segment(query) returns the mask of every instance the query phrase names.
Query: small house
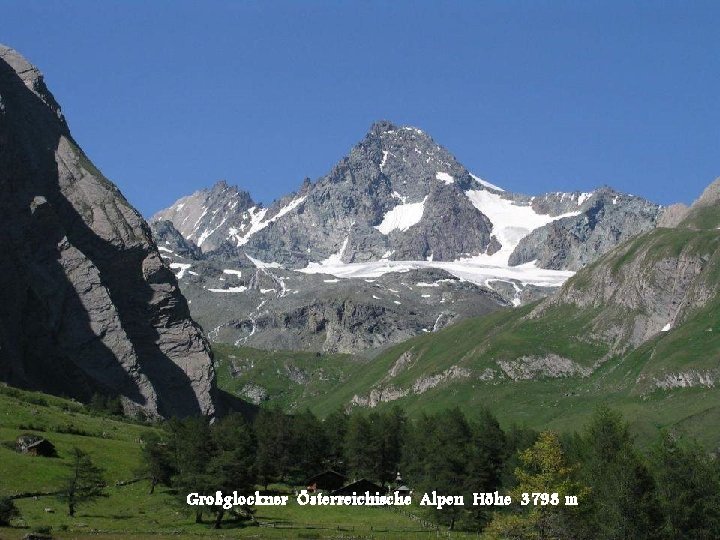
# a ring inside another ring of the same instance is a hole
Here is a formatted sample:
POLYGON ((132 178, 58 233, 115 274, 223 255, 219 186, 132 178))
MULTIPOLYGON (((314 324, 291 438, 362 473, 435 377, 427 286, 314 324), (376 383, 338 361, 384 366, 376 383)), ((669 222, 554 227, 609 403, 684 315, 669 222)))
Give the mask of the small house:
POLYGON ((338 472, 330 470, 326 470, 307 479, 304 483, 307 487, 308 492, 325 491, 333 491, 339 489, 346 481, 346 477, 338 472))
POLYGON ((51 457, 56 457, 57 455, 56 449, 52 443, 46 439, 38 435, 30 434, 23 434, 16 439, 16 451, 20 453, 34 456, 51 457))
POLYGON ((400 472, 398 470, 393 486, 391 490, 393 493, 397 493, 402 496, 411 495, 413 494, 409 487, 405 484, 403 480, 400 472))

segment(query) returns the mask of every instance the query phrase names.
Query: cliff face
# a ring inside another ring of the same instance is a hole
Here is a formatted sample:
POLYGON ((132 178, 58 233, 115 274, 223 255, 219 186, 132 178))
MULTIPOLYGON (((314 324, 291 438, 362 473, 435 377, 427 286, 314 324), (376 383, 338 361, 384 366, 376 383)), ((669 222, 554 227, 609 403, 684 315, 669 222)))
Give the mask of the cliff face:
POLYGON ((147 224, 113 184, 97 170, 74 141, 59 107, 38 70, 13 50, 0 45, 0 209, 0 378, 12 384, 85 399, 96 392, 121 396, 127 410, 140 409, 163 416, 203 414, 214 414, 215 379, 209 346, 198 325, 190 317, 187 304, 172 273, 162 261, 147 224))

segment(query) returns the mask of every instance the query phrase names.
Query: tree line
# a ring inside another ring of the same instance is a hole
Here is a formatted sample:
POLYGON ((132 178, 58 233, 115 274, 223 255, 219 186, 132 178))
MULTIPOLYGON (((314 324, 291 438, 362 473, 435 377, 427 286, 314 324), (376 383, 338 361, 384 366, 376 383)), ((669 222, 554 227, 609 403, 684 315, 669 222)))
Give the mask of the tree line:
MULTIPOLYGON (((418 507, 441 527, 484 532, 488 538, 517 539, 720 539, 720 461, 694 442, 665 431, 651 446, 641 451, 635 443, 625 420, 609 408, 599 408, 581 431, 567 435, 512 426, 503 430, 492 413, 483 410, 469 418, 458 408, 409 419, 399 407, 383 411, 336 412, 321 420, 308 411, 290 415, 274 410, 261 410, 251 422, 235 413, 211 424, 201 417, 167 421, 157 432, 143 437, 141 474, 150 480, 150 494, 160 485, 167 487, 182 505, 188 493, 238 492, 244 494, 286 486, 304 487, 304 480, 326 470, 334 470, 353 480, 363 478, 391 488, 398 470, 417 498, 426 492, 465 496, 465 506, 448 506, 441 509, 418 507), (562 504, 567 496, 578 497, 578 505, 518 505, 524 493, 554 493, 562 504), (496 492, 511 495, 515 503, 507 507, 472 506, 472 494, 496 492)), ((76 505, 99 495, 97 471, 84 453, 74 454, 63 496, 73 514, 76 505)), ((225 518, 252 519, 253 508, 192 507, 197 523, 211 516, 210 525, 219 528, 225 518)), ((0 523, 14 511, 0 500, 0 523)))
MULTIPOLYGON (((231 415, 210 426, 203 419, 171 420, 162 434, 144 442, 143 461, 153 489, 158 483, 171 487, 184 497, 188 492, 253 491, 258 485, 267 490, 275 483, 301 487, 306 478, 329 469, 346 475, 350 480, 363 478, 390 487, 398 471, 416 495, 428 492, 465 496, 466 506, 425 510, 437 524, 451 528, 486 532, 489 537, 527 539, 632 539, 720 538, 720 462, 695 442, 664 432, 648 450, 639 450, 622 416, 607 408, 599 408, 581 432, 561 435, 518 427, 502 429, 493 414, 484 410, 470 418, 457 408, 409 419, 399 407, 384 411, 336 412, 321 420, 308 411, 292 415, 262 409, 251 424, 239 415, 231 415), (578 497, 578 505, 512 505, 506 508, 471 506, 472 493, 498 491, 519 501, 522 493, 545 492, 578 497)), ((220 526, 225 511, 215 508, 214 526, 220 526)), ((195 519, 200 522, 207 508, 197 508, 195 519)))

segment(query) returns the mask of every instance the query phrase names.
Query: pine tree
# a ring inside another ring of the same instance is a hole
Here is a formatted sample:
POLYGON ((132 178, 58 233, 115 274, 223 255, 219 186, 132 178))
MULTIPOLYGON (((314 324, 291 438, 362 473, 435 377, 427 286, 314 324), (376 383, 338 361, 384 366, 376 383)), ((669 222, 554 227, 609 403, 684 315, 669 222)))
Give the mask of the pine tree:
POLYGON ((374 455, 375 450, 372 446, 372 430, 370 422, 364 414, 356 413, 350 416, 347 430, 345 443, 348 472, 353 479, 365 478, 372 479, 374 475, 376 459, 374 455))
POLYGON ((289 418, 280 411, 261 409, 254 422, 254 428, 257 440, 256 468, 258 473, 260 482, 267 488, 268 484, 275 481, 284 481, 287 477, 292 461, 292 427, 289 418))
POLYGON ((663 433, 661 440, 652 453, 661 502, 666 520, 663 533, 666 538, 679 538, 707 540, 720 538, 720 470, 717 459, 710 456, 695 443, 680 440, 668 433, 663 433))
MULTIPOLYGON (((206 419, 202 418, 188 418, 183 420, 173 419, 167 424, 170 433, 169 444, 174 466, 176 473, 172 479, 172 486, 177 490, 179 499, 183 501, 189 492, 211 493, 216 483, 208 472, 208 465, 217 451, 212 436, 211 430, 206 419)), ((195 521, 198 523, 202 522, 203 506, 195 506, 195 521)))
POLYGON ((75 515, 77 505, 103 496, 104 481, 102 469, 94 465, 88 454, 77 448, 72 448, 70 462, 68 466, 70 470, 63 483, 63 488, 59 496, 68 506, 68 515, 72 517, 75 515))
POLYGON ((490 538, 533 540, 560 539, 574 540, 580 538, 573 509, 564 505, 566 495, 577 496, 582 505, 589 491, 573 479, 575 468, 567 464, 558 435, 552 431, 541 432, 533 446, 520 453, 520 465, 515 472, 517 485, 510 493, 516 504, 524 500, 531 503, 521 507, 523 511, 518 514, 497 514, 486 530, 490 538), (557 504, 536 505, 530 500, 533 493, 556 494, 557 504))
POLYGON ((632 538, 638 540, 659 538, 663 520, 655 483, 650 471, 634 447, 627 425, 620 414, 602 406, 594 414, 584 434, 583 480, 593 489, 589 500, 595 514, 590 528, 598 535, 609 540, 632 538))
MULTIPOLYGON (((228 494, 236 490, 240 493, 250 493, 254 488, 256 477, 254 466, 255 460, 256 445, 253 432, 242 416, 238 414, 232 414, 227 416, 211 429, 215 449, 214 454, 208 463, 206 473, 206 478, 212 485, 211 493, 218 490, 228 494)), ((217 515, 213 527, 219 529, 226 510, 219 506, 215 506, 210 509, 217 515)))
POLYGON ((345 473, 347 469, 345 457, 345 439, 347 431, 348 421, 348 416, 341 408, 327 416, 322 423, 327 447, 325 452, 326 458, 326 465, 331 469, 341 473, 345 473))
POLYGON ((144 437, 143 444, 141 451, 141 465, 139 470, 139 474, 148 477, 150 481, 150 485, 149 494, 153 494, 156 486, 159 484, 169 486, 173 476, 177 473, 168 443, 158 435, 154 433, 149 433, 144 437))

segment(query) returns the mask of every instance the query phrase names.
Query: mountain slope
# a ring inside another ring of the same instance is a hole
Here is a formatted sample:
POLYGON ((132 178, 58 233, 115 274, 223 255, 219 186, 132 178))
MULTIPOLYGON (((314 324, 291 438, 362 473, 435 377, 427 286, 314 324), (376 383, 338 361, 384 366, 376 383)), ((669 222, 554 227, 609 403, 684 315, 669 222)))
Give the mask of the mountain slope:
POLYGON ((720 231, 713 225, 720 214, 720 203, 703 195, 689 210, 688 217, 675 228, 658 228, 622 244, 571 278, 556 294, 540 302, 462 322, 432 334, 417 337, 391 348, 353 373, 345 373, 345 384, 330 385, 311 402, 297 401, 295 407, 311 406, 324 413, 339 407, 374 407, 397 403, 414 412, 456 405, 471 407, 499 404, 496 413, 506 421, 565 427, 583 419, 599 403, 607 402, 630 413, 639 423, 640 431, 672 426, 692 432, 713 447, 720 443, 718 435, 702 428, 720 417, 720 318, 720 231), (702 222, 691 217, 702 214, 702 222))
POLYGON ((58 104, 49 92, 39 71, 13 50, 0 45, 0 210, 0 262, 4 271, 0 273, 0 378, 12 384, 88 400, 94 392, 122 396, 127 410, 142 408, 150 414, 170 415, 213 414, 215 386, 209 347, 199 327, 194 323, 172 273, 163 262, 152 239, 148 225, 111 182, 94 167, 71 136, 58 104))

